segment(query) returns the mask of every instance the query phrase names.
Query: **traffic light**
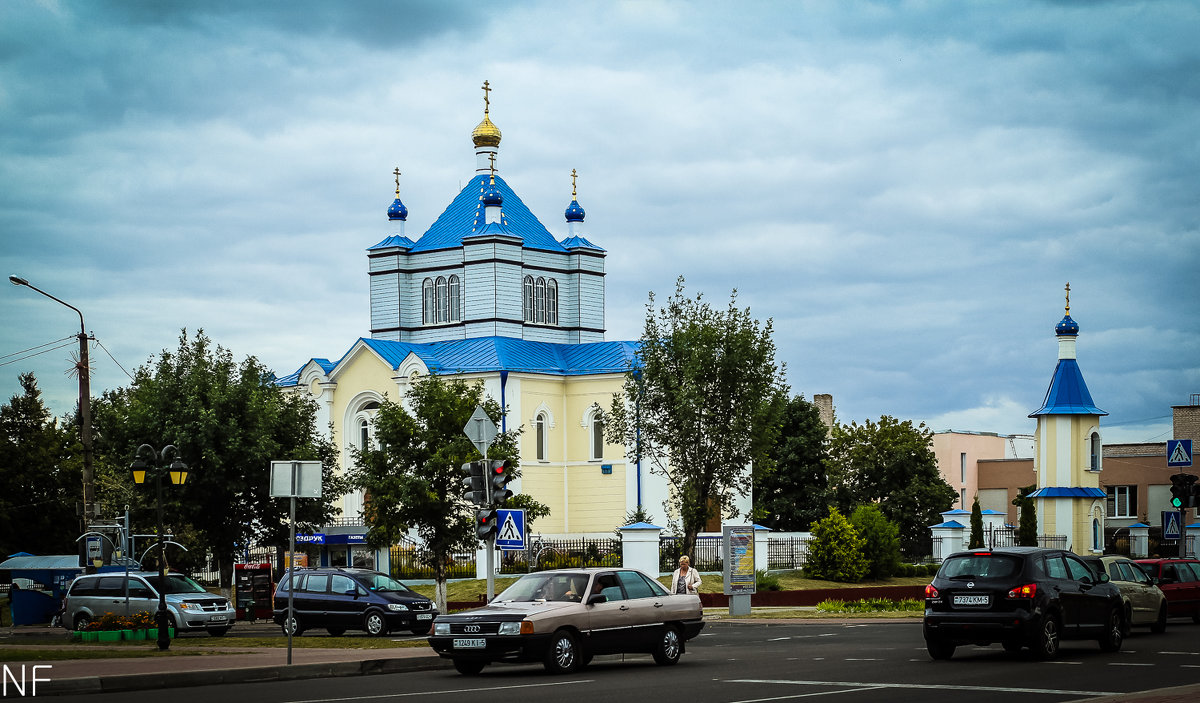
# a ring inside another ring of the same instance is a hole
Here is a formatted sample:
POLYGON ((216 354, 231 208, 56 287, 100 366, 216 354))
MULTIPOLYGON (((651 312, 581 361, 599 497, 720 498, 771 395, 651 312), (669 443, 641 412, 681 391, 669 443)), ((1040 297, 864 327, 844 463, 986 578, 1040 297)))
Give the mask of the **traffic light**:
POLYGON ((475 505, 486 505, 487 499, 484 471, 485 464, 479 460, 461 465, 461 470, 464 474, 463 483, 465 490, 463 497, 466 501, 475 505))
POLYGON ((506 488, 507 484, 511 479, 511 462, 507 460, 491 460, 489 470, 491 489, 490 493, 491 499, 491 504, 498 507, 504 505, 514 493, 506 488))
POLYGON ((1193 507, 1197 504, 1196 490, 1198 487, 1196 483, 1198 477, 1190 474, 1180 473, 1171 476, 1172 483, 1171 492, 1172 493, 1171 504, 1174 508, 1193 507))
POLYGON ((477 539, 486 540, 497 532, 498 528, 497 521, 497 513, 495 509, 491 508, 485 508, 476 511, 476 520, 475 524, 477 539))

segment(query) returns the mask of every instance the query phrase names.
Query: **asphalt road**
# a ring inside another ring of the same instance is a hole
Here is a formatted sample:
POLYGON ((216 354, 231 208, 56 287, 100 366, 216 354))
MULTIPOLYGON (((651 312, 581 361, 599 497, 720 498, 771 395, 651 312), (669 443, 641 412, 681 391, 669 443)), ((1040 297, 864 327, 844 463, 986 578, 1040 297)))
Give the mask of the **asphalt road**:
POLYGON ((494 665, 475 677, 463 677, 451 670, 347 678, 232 685, 86 696, 91 703, 146 701, 178 703, 251 701, 258 703, 374 703, 381 701, 459 701, 470 698, 492 702, 539 703, 568 699, 667 703, 673 701, 746 703, 835 696, 839 703, 866 701, 920 701, 924 703, 982 703, 986 701, 1058 702, 1200 682, 1200 626, 1176 619, 1162 636, 1135 629, 1120 653, 1102 654, 1094 641, 1065 642, 1059 657, 1049 662, 1034 661, 1027 655, 1008 656, 1000 647, 961 647, 951 661, 933 662, 925 652, 919 620, 904 623, 842 624, 830 621, 795 624, 709 623, 675 667, 657 667, 648 656, 597 657, 591 666, 574 676, 548 676, 539 665, 494 665))

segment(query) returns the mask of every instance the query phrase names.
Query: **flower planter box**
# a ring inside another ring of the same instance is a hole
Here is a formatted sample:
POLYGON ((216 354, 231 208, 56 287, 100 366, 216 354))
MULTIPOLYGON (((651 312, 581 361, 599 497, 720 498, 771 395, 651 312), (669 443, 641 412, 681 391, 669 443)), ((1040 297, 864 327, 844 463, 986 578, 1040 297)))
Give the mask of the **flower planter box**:
POLYGON ((121 641, 121 631, 112 630, 114 631, 101 631, 96 633, 98 641, 105 642, 121 641))
POLYGON ((77 633, 79 637, 81 642, 95 642, 99 640, 99 632, 86 631, 82 631, 77 633))
POLYGON ((122 640, 129 641, 140 639, 144 639, 144 634, 139 630, 134 630, 124 630, 120 631, 122 640), (139 634, 142 636, 139 638, 139 634))

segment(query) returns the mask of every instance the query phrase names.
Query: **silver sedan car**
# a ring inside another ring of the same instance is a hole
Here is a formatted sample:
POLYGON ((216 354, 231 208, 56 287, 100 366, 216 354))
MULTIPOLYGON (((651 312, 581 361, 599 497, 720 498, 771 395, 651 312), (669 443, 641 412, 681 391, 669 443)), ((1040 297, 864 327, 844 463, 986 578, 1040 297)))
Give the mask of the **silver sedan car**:
POLYGON ((658 581, 635 569, 591 568, 538 572, 521 577, 485 607, 437 617, 428 643, 440 656, 452 659, 457 670, 464 675, 478 674, 489 662, 542 662, 551 673, 571 673, 588 664, 595 654, 650 653, 659 665, 674 665, 685 651, 685 642, 698 634, 703 626, 702 607, 698 596, 670 594, 658 581))

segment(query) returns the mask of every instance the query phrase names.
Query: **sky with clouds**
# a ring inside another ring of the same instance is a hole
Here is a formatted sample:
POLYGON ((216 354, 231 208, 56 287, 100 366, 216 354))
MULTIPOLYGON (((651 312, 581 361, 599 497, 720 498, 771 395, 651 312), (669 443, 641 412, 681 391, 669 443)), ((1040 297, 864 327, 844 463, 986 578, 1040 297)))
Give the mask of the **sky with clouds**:
MULTIPOLYGON (((756 317, 774 319, 776 345, 794 393, 831 393, 842 422, 894 415, 940 428, 1030 434, 1058 354, 1052 326, 1063 316, 1063 285, 1071 283, 1071 315, 1080 323, 1079 362, 1097 405, 1107 411, 1105 441, 1160 441, 1171 436, 1170 409, 1200 392, 1200 178, 1200 5, 1193 2, 505 2, 206 2, 9 0, 0 4, 0 258, 5 270, 80 308, 103 349, 93 351, 93 394, 129 382, 113 358, 130 371, 198 327, 240 358, 251 354, 283 376, 313 357, 339 358, 369 326, 366 248, 394 232, 386 217, 398 165, 411 238, 423 233, 475 171, 470 133, 482 115, 482 81, 491 82, 491 117, 504 133, 497 168, 553 234, 565 238, 571 169, 577 169, 587 237, 607 250, 607 339, 637 339, 650 290, 666 298, 677 276, 721 306, 733 290, 756 317)), ((69 347, 29 357, 29 350, 78 332, 78 316, 22 286, 0 292, 0 394, 16 394, 18 373, 32 370, 56 414, 70 412, 76 397, 69 347)))

